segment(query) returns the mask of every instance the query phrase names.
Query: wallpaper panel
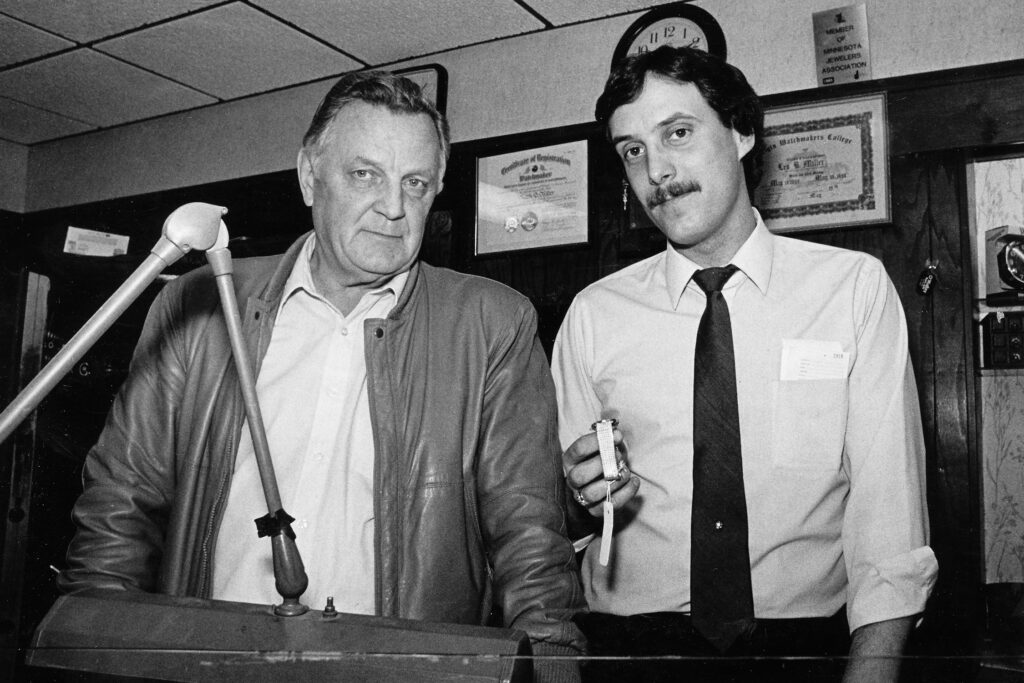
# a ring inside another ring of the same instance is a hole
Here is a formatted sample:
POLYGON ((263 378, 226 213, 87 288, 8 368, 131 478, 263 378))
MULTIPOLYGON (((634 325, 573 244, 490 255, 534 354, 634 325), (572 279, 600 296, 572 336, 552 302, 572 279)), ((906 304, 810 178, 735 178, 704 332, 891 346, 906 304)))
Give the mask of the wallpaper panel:
MULTIPOLYGON (((989 370, 980 378, 981 394, 981 444, 985 583, 1024 582, 1024 370, 989 370)), ((984 230, 1003 225, 1024 225, 1024 157, 978 162, 973 165, 974 224, 978 232, 977 251, 981 256, 977 287, 984 287, 984 230)))

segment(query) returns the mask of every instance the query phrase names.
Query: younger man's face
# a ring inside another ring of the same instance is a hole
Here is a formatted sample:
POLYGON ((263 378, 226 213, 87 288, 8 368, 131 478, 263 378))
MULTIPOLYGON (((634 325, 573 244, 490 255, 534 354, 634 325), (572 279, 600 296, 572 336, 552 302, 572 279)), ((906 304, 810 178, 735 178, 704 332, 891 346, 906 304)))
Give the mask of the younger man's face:
MULTIPOLYGON (((617 108, 609 120, 610 137, 623 164, 631 186, 644 205, 649 216, 675 247, 700 265, 724 265, 703 261, 729 249, 741 235, 745 240, 753 220, 747 195, 741 158, 754 146, 754 136, 741 134, 723 125, 718 115, 707 103, 696 86, 650 73, 637 100, 617 108)), ((741 240, 724 258, 729 259, 741 244, 741 240)))

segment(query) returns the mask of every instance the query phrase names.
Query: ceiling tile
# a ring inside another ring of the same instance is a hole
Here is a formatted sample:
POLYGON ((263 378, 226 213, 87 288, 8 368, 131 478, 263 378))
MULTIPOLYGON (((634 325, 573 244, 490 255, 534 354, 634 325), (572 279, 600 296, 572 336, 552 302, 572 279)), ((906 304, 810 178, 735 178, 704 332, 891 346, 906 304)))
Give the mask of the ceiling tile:
POLYGON ((73 43, 16 20, 0 15, 0 42, 3 46, 0 56, 0 67, 24 61, 69 48, 74 47, 73 43))
POLYGON ((320 0, 252 0, 257 4, 303 29, 343 49, 355 57, 371 64, 381 64, 470 44, 490 39, 543 29, 542 23, 512 0, 484 2, 477 0, 449 0, 445 2, 409 2, 405 0, 353 0, 343 3, 331 3, 320 0))
POLYGON ((0 12, 11 15, 38 27, 79 42, 88 42, 198 9, 223 0, 64 0, 57 2, 50 0, 0 0, 0 12))
POLYGON ((79 49, 55 57, 0 72, 0 92, 12 99, 91 124, 107 126, 213 103, 215 99, 89 49, 79 49))
POLYGON ((228 99, 330 76, 363 66, 336 51, 253 8, 237 3, 227 5, 94 45, 97 49, 116 56, 218 97, 228 99))
POLYGON ((53 113, 0 97, 0 139, 27 145, 42 141, 79 133, 92 129, 89 125, 63 117, 53 113))
POLYGON ((525 0, 528 5, 555 25, 561 25, 652 8, 657 5, 668 4, 676 0, 587 0, 583 2, 576 0, 525 0))

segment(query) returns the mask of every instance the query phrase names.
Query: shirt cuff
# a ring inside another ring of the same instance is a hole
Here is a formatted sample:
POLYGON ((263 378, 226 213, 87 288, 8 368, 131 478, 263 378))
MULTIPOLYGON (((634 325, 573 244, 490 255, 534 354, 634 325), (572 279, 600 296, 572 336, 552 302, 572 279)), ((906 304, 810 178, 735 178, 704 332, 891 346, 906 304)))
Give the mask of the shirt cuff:
POLYGON ((937 561, 931 547, 923 546, 871 566, 851 585, 850 597, 848 601, 847 614, 851 633, 858 628, 867 624, 919 614, 924 611, 925 605, 935 583, 938 569, 937 561))

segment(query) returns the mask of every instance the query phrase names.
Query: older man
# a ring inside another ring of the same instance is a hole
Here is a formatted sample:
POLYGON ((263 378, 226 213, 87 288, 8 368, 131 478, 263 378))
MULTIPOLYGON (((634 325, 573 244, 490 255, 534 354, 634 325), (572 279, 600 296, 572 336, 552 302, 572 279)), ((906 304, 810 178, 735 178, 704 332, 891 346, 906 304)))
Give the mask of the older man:
MULTIPOLYGON (((304 600, 319 608, 330 596, 340 611, 483 625, 500 613, 504 624, 528 632, 536 654, 576 654, 583 642, 571 618, 582 602, 571 546, 565 535, 553 389, 543 351, 537 341, 535 312, 525 298, 502 285, 417 262, 429 209, 441 187, 450 143, 446 121, 412 82, 381 71, 347 74, 330 90, 313 118, 298 155, 298 178, 315 226, 282 256, 241 260, 235 264, 235 286, 246 338, 258 369, 257 389, 284 507, 294 518, 298 545, 311 578, 304 600)), ((85 466, 85 488, 73 512, 78 528, 59 584, 66 591, 102 586, 251 602, 276 601, 269 544, 258 538, 252 520, 266 508, 212 273, 202 268, 168 285, 153 306, 135 354, 132 371, 85 466)), ((537 666, 543 679, 572 674, 572 667, 537 666)))

